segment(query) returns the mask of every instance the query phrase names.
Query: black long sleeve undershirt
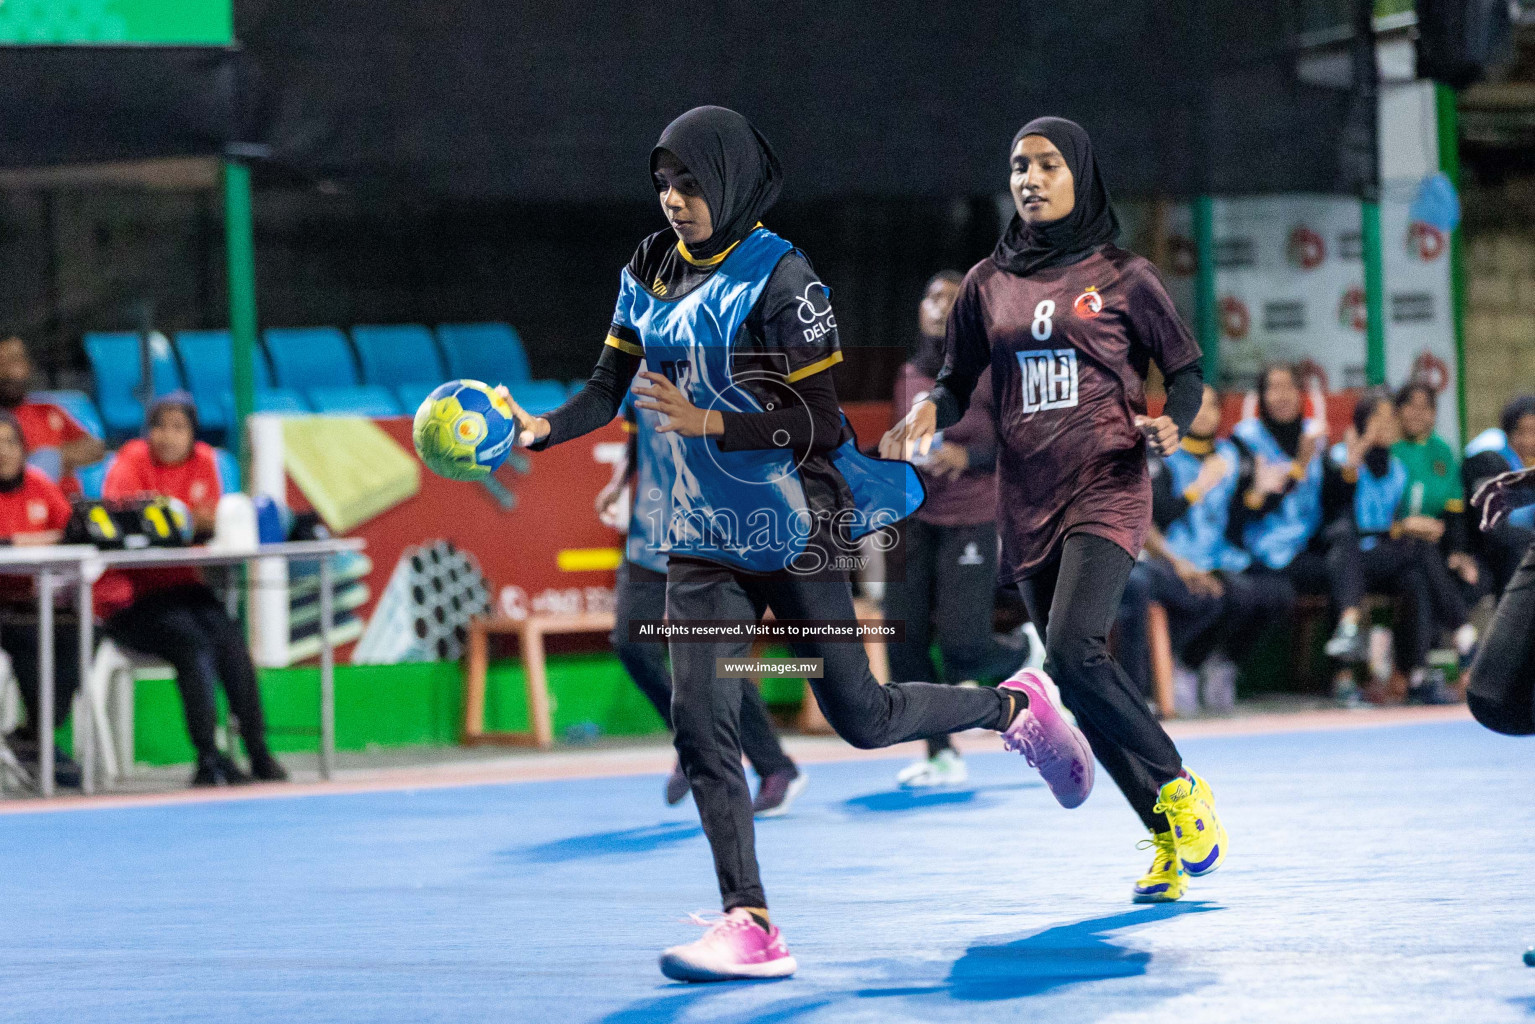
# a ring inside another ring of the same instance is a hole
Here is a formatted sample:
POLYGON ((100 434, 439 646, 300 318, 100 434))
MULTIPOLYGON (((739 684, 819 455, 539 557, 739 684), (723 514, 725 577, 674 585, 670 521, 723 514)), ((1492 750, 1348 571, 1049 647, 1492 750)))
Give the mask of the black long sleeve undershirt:
MULTIPOLYGON (((759 413, 723 412, 724 433, 716 438, 720 451, 731 451, 787 448, 799 454, 821 454, 836 448, 841 436, 841 414, 831 373, 821 371, 794 383, 793 389, 800 401, 787 399, 781 408, 759 413)), ((619 414, 625 394, 642 360, 611 345, 605 345, 596 367, 582 389, 545 417, 550 423, 550 434, 530 447, 537 451, 579 437, 602 427, 619 414)))
POLYGON ((529 447, 533 450, 542 450, 552 445, 562 443, 595 431, 613 420, 620 411, 624 397, 642 361, 641 357, 626 353, 611 345, 604 345, 597 364, 584 387, 559 407, 545 416, 551 426, 549 435, 529 447))
POLYGON ((1180 436, 1186 436, 1193 421, 1203 401, 1204 378, 1201 363, 1197 360, 1165 376, 1166 400, 1163 413, 1172 419, 1178 429, 1180 436))
POLYGON ((779 408, 757 413, 721 412, 725 431, 716 439, 720 451, 788 449, 799 455, 827 453, 838 446, 841 436, 841 413, 831 372, 822 371, 797 381, 791 387, 798 401, 789 397, 779 408))

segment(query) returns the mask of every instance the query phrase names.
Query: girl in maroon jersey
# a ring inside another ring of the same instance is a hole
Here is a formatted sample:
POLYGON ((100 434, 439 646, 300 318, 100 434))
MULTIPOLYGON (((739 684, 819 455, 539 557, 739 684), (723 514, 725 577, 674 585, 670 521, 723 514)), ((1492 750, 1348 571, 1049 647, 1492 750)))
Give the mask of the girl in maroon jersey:
POLYGON ((1147 440, 1169 455, 1197 412, 1202 398, 1201 355, 1149 262, 1112 244, 1119 228, 1085 130, 1069 120, 1043 117, 1027 124, 1012 140, 1010 186, 1017 211, 992 255, 968 272, 948 323, 945 365, 933 390, 881 441, 881 454, 895 459, 926 451, 934 432, 957 421, 967 408, 978 378, 989 366, 1001 445, 998 460, 1001 579, 1018 583, 1035 625, 1045 634, 1046 671, 1056 682, 1096 754, 1153 835, 1156 854, 1151 871, 1134 887, 1136 901, 1167 901, 1183 895, 1186 874, 1201 875, 1218 868, 1227 846, 1207 784, 1184 769, 1178 751, 1109 651, 1106 642, 1128 576, 1150 524, 1150 488, 1145 456, 1147 440), (1153 359, 1168 382, 1166 415, 1147 418, 1143 380, 1153 359))

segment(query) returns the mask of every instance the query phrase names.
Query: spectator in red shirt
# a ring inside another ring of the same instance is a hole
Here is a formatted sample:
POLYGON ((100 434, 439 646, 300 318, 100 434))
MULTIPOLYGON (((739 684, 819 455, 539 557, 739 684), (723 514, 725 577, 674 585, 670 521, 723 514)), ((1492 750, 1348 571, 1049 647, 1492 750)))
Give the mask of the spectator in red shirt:
MULTIPOLYGON (((268 750, 256 674, 241 626, 229 618, 222 603, 195 569, 135 570, 97 588, 109 610, 103 630, 122 645, 165 659, 174 665, 188 730, 198 758, 192 785, 226 785, 250 780, 239 766, 215 746, 214 680, 221 680, 232 712, 237 717, 253 777, 266 781, 285 781, 287 773, 268 750)), ((147 416, 147 438, 125 443, 103 484, 104 499, 162 495, 176 498, 188 505, 198 535, 210 534, 222 488, 212 447, 195 440, 196 416, 190 396, 177 392, 158 400, 147 416)))
MULTIPOLYGON (((72 511, 62 492, 43 472, 26 464, 27 451, 20 425, 12 414, 0 409, 0 544, 23 546, 57 544, 72 511)), ((39 751, 36 734, 39 694, 38 647, 39 632, 32 579, 25 577, 0 575, 0 646, 9 654, 27 718, 4 742, 35 775, 39 751)), ((78 619, 56 616, 54 726, 64 724, 79 684, 78 619)), ((80 767, 72 760, 57 750, 55 756, 55 782, 62 787, 80 785, 80 767)))
POLYGON ((18 422, 30 454, 48 451, 57 451, 58 479, 65 487, 75 487, 73 473, 77 468, 95 463, 105 456, 104 442, 93 435, 65 409, 53 403, 27 400, 34 370, 25 342, 18 336, 13 335, 0 340, 0 407, 12 413, 18 422))

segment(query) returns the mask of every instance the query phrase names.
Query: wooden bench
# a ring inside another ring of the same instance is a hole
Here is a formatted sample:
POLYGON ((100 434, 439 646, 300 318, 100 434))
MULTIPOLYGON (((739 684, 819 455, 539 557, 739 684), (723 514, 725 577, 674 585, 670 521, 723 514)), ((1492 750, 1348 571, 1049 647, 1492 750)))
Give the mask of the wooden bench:
MULTIPOLYGON (((613 612, 568 614, 535 614, 522 619, 499 617, 477 618, 470 623, 466 654, 461 742, 467 746, 482 745, 552 747, 553 734, 544 643, 544 636, 611 632, 616 622, 613 612), (528 731, 486 731, 484 727, 485 698, 489 653, 489 636, 516 636, 525 670, 525 683, 530 726, 528 731)), ((832 733, 808 685, 796 726, 806 733, 832 733)), ((863 641, 873 675, 882 685, 889 681, 888 660, 884 642, 874 637, 863 641)), ((859 599, 854 601, 856 618, 883 620, 878 601, 859 599)))
POLYGON ((544 636, 586 633, 611 633, 616 617, 610 612, 595 613, 532 615, 522 620, 500 616, 472 620, 469 629, 464 679, 464 716, 460 740, 465 746, 484 745, 552 747, 553 737, 544 645, 544 636), (487 732, 484 727, 486 680, 488 665, 488 640, 491 635, 517 636, 524 667, 530 729, 526 732, 508 731, 487 732))

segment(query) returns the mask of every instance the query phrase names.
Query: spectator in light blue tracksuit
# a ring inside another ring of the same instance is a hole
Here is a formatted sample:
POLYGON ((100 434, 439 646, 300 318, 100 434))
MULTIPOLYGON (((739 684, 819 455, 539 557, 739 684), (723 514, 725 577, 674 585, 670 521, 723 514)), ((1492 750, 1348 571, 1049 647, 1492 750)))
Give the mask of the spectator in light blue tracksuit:
MULTIPOLYGON (((1498 475, 1535 466, 1535 394, 1516 397, 1503 410, 1500 427, 1483 431, 1467 445, 1462 470, 1465 494, 1473 495, 1481 484, 1498 475)), ((1490 570, 1498 593, 1505 589, 1521 557, 1535 538, 1535 506, 1526 505, 1515 509, 1496 525, 1478 532, 1475 547, 1478 554, 1490 570)))
POLYGON ((1465 604, 1434 542, 1414 533, 1414 519, 1399 517, 1409 482, 1407 467, 1389 448, 1401 436, 1393 396, 1384 389, 1375 389, 1362 395, 1354 409, 1353 424, 1344 441, 1331 448, 1324 485, 1324 514, 1339 532, 1350 526, 1357 536, 1357 558, 1343 570, 1350 574, 1345 586, 1361 600, 1366 591, 1394 596, 1400 603, 1395 640, 1395 665, 1409 680, 1408 700, 1417 703, 1448 703, 1454 700, 1441 677, 1427 667, 1427 655, 1434 646, 1440 626, 1465 633, 1465 650, 1471 641, 1465 604))
POLYGON ((1258 380, 1258 415, 1238 423, 1231 438, 1241 457, 1239 481, 1232 500, 1228 538, 1253 557, 1247 573, 1266 595, 1268 604, 1281 610, 1275 619, 1286 616, 1298 593, 1328 594, 1339 620, 1326 649, 1329 656, 1345 663, 1360 663, 1368 657, 1359 622, 1359 607, 1363 592, 1358 582, 1358 551, 1350 524, 1324 526, 1322 497, 1327 428, 1321 421, 1303 419, 1299 377, 1294 368, 1283 363, 1265 367, 1258 380))

